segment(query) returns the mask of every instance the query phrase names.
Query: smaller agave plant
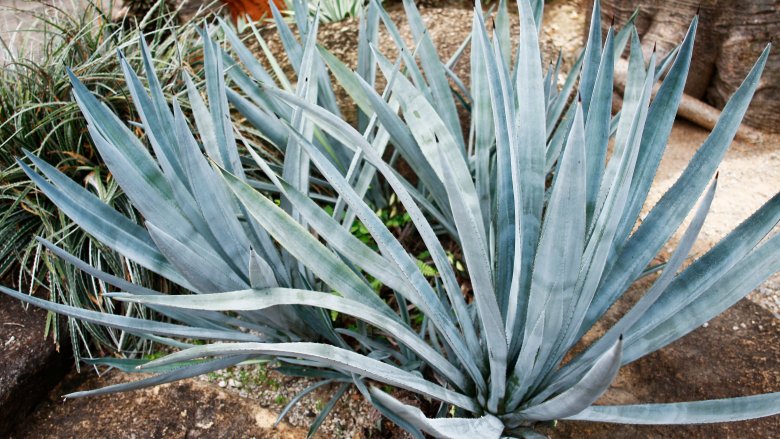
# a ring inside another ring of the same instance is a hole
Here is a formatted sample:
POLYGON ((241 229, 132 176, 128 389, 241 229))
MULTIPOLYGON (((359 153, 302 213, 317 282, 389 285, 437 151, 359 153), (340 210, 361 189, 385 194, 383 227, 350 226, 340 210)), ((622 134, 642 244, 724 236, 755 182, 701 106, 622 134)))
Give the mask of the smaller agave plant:
MULTIPOLYGON (((132 224, 37 157, 27 156, 47 178, 24 168, 44 192, 86 230, 117 251, 198 294, 169 296, 106 275, 46 242, 52 251, 120 290, 113 299, 153 307, 175 324, 102 314, 54 304, 2 287, 4 293, 59 313, 115 327, 178 347, 178 351, 153 361, 98 359, 96 363, 155 373, 153 377, 69 396, 84 396, 163 383, 254 360, 276 358, 287 362, 286 369, 322 379, 300 395, 328 383, 339 383, 336 399, 353 383, 379 411, 415 437, 469 438, 534 437, 537 424, 558 419, 638 424, 689 424, 749 419, 780 413, 780 393, 670 404, 594 405, 623 366, 680 338, 726 309, 780 268, 780 235, 765 239, 780 219, 779 193, 710 250, 683 268, 713 200, 719 166, 753 95, 770 50, 768 46, 724 109, 720 120, 683 173, 639 225, 635 226, 670 133, 690 64, 697 19, 672 57, 644 60, 634 27, 601 40, 598 2, 578 75, 577 100, 561 99, 551 75, 544 76, 538 38, 542 1, 519 0, 520 36, 513 62, 506 4, 500 2, 491 38, 481 6, 476 4, 471 37, 471 133, 467 142, 459 129, 451 89, 440 81, 450 67, 439 59, 412 1, 404 2, 416 39, 414 52, 399 43, 399 59, 394 65, 366 39, 364 69, 353 72, 316 46, 316 21, 306 24, 302 47, 287 38, 298 77, 295 87, 280 87, 226 31, 249 76, 204 34, 208 107, 188 80, 189 97, 202 145, 197 142, 176 102, 171 113, 148 66, 151 97, 128 68, 128 79, 155 157, 73 77, 74 91, 102 156, 147 221, 145 229, 132 224), (367 201, 366 188, 377 179, 386 184, 406 210, 439 273, 433 284, 367 201), (567 356, 589 330, 646 269, 692 210, 694 216, 662 271, 638 302, 600 337, 567 356), (285 151, 284 167, 273 166, 249 144, 243 162, 227 117, 228 99, 253 118, 268 141, 285 151), (323 60, 361 109, 360 131, 344 121, 330 105, 323 60), (630 39, 628 82, 619 116, 611 117, 614 60, 630 39), (375 382, 400 388, 439 402, 439 411, 427 414, 381 390, 375 382), (388 144, 411 159, 421 181, 413 186, 382 158, 388 144), (462 251, 471 287, 468 302, 441 240, 453 239, 462 251), (369 231, 378 251, 348 233, 352 214, 369 231), (315 199, 309 188, 319 175, 337 199, 315 199), (324 310, 344 314, 360 322, 355 328, 335 327, 324 310), (381 95, 365 80, 376 65, 388 81, 381 95), (231 66, 231 77, 249 99, 224 88, 222 62, 231 66), (249 168, 265 173, 263 182, 247 177, 249 168), (368 278, 379 280, 385 287, 377 295, 368 278), (666 77, 653 97, 652 88, 661 74, 666 77)), ((360 25, 366 30, 386 15, 377 2, 370 3, 360 25)))

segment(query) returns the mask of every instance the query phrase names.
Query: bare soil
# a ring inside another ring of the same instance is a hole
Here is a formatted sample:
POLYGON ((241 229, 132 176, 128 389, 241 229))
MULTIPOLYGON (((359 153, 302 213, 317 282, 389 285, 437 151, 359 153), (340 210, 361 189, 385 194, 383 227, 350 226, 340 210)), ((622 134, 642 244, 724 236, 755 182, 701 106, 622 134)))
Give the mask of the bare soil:
POLYGON ((217 386, 205 384, 197 380, 187 380, 138 391, 63 401, 61 395, 80 389, 94 388, 137 379, 137 375, 111 373, 101 377, 96 376, 92 370, 86 370, 80 374, 73 373, 55 389, 33 414, 22 423, 12 438, 47 439, 71 438, 96 439, 108 438, 127 439, 157 438, 176 439, 220 438, 295 439, 305 437, 306 431, 283 424, 273 429, 276 414, 259 406, 252 401, 224 391, 217 386))

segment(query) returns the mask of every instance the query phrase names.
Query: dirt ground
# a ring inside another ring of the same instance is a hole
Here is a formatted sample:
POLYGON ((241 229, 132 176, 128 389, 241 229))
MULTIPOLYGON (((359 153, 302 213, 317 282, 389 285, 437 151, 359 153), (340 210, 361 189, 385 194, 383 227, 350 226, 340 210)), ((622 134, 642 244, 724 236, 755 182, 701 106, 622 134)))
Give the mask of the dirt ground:
POLYGON ((30 415, 11 438, 62 439, 138 438, 204 439, 219 438, 295 439, 305 437, 306 429, 297 429, 282 423, 278 428, 272 428, 277 415, 248 399, 237 397, 215 386, 196 380, 187 380, 142 390, 63 402, 60 396, 76 389, 93 388, 138 379, 130 374, 111 373, 101 378, 94 375, 91 370, 85 373, 72 374, 59 386, 53 390, 49 398, 30 415))

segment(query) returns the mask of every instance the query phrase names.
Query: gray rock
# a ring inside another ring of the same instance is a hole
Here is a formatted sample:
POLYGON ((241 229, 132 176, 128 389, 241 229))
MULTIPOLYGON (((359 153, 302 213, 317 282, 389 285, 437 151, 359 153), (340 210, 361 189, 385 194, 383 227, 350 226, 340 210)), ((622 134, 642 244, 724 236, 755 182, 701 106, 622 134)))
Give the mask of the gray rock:
POLYGON ((12 431, 19 419, 23 419, 35 406, 61 379, 71 369, 70 346, 62 346, 58 351, 52 340, 43 338, 46 315, 46 311, 32 307, 25 310, 19 302, 5 295, 0 295, 0 369, 0 437, 4 437, 12 431))

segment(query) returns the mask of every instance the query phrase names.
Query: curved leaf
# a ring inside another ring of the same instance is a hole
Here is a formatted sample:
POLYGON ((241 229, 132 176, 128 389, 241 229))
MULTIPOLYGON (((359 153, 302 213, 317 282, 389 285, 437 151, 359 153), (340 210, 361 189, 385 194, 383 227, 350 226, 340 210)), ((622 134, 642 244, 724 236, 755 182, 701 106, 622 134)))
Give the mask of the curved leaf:
POLYGON ((593 406, 576 415, 572 416, 566 419, 627 424, 696 424, 739 421, 780 414, 780 392, 765 394, 724 399, 690 402, 628 405, 616 406, 593 406))

